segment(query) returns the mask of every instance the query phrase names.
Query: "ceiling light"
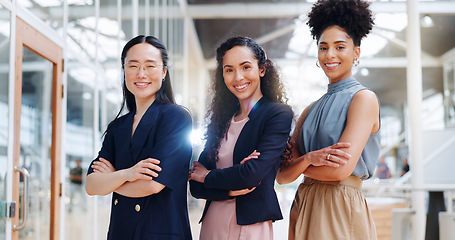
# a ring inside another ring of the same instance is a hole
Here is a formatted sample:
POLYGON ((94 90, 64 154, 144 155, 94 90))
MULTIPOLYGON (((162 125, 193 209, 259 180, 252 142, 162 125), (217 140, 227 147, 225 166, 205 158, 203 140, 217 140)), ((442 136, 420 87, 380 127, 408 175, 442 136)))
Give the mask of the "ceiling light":
POLYGON ((428 27, 433 27, 434 25, 433 19, 428 15, 423 16, 420 20, 421 22, 421 27, 430 28, 428 27))

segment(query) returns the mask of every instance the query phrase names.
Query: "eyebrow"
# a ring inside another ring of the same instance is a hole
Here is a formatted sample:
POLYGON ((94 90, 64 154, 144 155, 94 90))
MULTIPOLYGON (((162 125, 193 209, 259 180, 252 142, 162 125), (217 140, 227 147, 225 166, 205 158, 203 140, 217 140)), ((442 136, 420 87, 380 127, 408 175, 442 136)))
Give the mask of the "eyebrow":
MULTIPOLYGON (((247 60, 245 61, 240 63, 239 65, 241 66, 245 64, 251 64, 251 62, 247 60)), ((227 65, 223 66, 223 69, 227 67, 232 67, 232 65, 227 65)))
MULTIPOLYGON (((144 62, 146 63, 158 63, 158 61, 149 59, 144 62)), ((127 63, 139 63, 139 61, 134 59, 131 59, 130 61, 129 59, 127 63)))
MULTIPOLYGON (((348 42, 343 40, 339 40, 334 42, 336 44, 342 43, 346 43, 348 42)), ((321 42, 318 44, 329 44, 326 42, 321 42)))

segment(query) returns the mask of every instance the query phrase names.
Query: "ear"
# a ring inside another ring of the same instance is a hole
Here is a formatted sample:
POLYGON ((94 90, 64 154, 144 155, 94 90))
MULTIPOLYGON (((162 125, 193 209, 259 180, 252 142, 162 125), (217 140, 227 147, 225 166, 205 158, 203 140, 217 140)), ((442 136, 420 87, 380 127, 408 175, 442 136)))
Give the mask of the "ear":
POLYGON ((259 73, 260 77, 264 77, 266 72, 266 65, 262 65, 264 66, 260 67, 259 71, 261 71, 259 73))
POLYGON ((167 67, 163 67, 163 80, 165 76, 166 76, 168 68, 167 70, 167 67))
POLYGON ((356 46, 354 50, 355 58, 355 59, 359 59, 360 55, 360 46, 356 46))

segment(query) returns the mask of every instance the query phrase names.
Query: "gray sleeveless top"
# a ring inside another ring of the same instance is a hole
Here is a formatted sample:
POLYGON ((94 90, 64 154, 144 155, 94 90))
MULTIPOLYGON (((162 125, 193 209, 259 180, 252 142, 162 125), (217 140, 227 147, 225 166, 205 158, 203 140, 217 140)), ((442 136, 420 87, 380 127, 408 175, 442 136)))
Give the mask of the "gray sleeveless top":
MULTIPOLYGON (((357 92, 366 88, 353 78, 348 78, 328 85, 328 91, 318 100, 310 105, 304 122, 299 135, 299 151, 303 154, 330 146, 338 142, 346 125, 347 114, 350 103, 353 97, 357 92)), ((380 150, 379 135, 379 131, 370 136, 352 174, 350 174, 364 180, 368 179, 373 175, 379 155, 380 150)))

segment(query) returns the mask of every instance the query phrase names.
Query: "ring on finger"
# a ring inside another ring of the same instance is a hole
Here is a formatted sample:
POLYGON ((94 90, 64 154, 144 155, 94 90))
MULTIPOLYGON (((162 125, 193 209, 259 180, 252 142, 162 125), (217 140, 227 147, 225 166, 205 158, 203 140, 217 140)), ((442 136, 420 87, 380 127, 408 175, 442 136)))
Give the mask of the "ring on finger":
POLYGON ((331 160, 330 159, 331 154, 328 154, 326 158, 327 160, 331 160))

